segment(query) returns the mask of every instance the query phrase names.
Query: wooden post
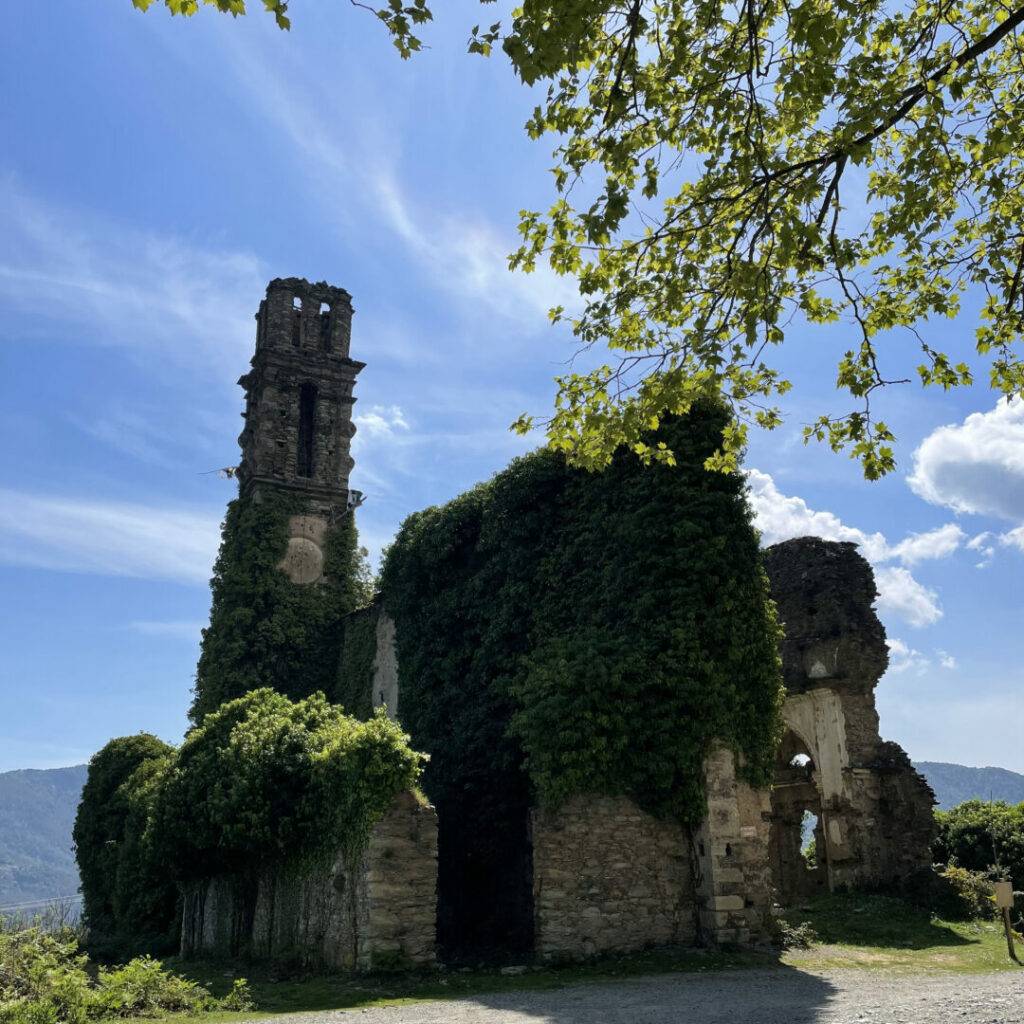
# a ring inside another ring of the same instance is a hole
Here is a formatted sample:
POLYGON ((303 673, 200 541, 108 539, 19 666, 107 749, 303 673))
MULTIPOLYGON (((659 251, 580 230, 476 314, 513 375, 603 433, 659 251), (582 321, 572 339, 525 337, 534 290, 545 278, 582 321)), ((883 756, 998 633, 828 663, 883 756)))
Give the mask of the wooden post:
POLYGON ((1010 916, 1010 912, 1014 899, 1012 882, 1008 881, 994 882, 996 907, 1000 909, 1003 920, 1009 956, 1014 961, 1019 963, 1016 953, 1010 916))

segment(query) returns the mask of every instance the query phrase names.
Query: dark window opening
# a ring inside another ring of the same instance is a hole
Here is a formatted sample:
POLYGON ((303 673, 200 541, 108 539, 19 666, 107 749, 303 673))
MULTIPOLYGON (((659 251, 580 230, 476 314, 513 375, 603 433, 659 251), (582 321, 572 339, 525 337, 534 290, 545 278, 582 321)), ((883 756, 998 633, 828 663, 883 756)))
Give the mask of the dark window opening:
POLYGON ((330 308, 326 303, 321 303, 320 312, 320 346, 323 351, 327 352, 331 350, 331 326, 332 328, 330 308))
POLYGON ((302 301, 297 295, 293 300, 292 343, 293 347, 299 347, 301 343, 302 323, 302 301))
POLYGON ((299 420, 297 466, 297 474, 302 477, 312 477, 314 473, 314 446, 317 391, 313 384, 302 384, 299 391, 299 420))

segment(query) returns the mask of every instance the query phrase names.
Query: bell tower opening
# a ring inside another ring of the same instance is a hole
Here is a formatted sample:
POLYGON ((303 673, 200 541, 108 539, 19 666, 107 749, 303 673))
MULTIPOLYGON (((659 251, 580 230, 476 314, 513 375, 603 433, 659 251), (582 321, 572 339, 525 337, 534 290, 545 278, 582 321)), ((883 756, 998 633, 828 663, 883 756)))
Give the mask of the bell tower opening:
POLYGON ((296 471, 298 476, 308 478, 314 476, 315 432, 316 418, 317 388, 314 384, 306 383, 299 387, 299 421, 296 471))

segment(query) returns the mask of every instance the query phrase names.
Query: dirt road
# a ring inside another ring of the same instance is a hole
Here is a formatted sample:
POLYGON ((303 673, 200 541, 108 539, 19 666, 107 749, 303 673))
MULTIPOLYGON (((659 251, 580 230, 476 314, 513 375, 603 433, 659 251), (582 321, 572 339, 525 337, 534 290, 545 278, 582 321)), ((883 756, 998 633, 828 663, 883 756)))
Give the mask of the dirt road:
POLYGON ((863 970, 821 973, 786 968, 698 974, 679 974, 617 982, 580 985, 549 991, 517 992, 455 1000, 366 1009, 289 1015, 286 1024, 445 1024, 1024 1024, 1024 971, 993 974, 902 974, 863 970))

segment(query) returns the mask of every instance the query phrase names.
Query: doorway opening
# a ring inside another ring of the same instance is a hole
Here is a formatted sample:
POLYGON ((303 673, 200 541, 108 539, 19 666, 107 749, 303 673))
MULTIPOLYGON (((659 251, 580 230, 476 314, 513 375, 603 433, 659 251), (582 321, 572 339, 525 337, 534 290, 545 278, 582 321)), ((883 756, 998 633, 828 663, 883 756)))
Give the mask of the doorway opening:
POLYGON ((784 737, 777 756, 771 799, 772 815, 769 843, 769 853, 775 900, 784 905, 828 890, 827 845, 824 816, 816 778, 814 761, 806 745, 791 729, 784 737))

